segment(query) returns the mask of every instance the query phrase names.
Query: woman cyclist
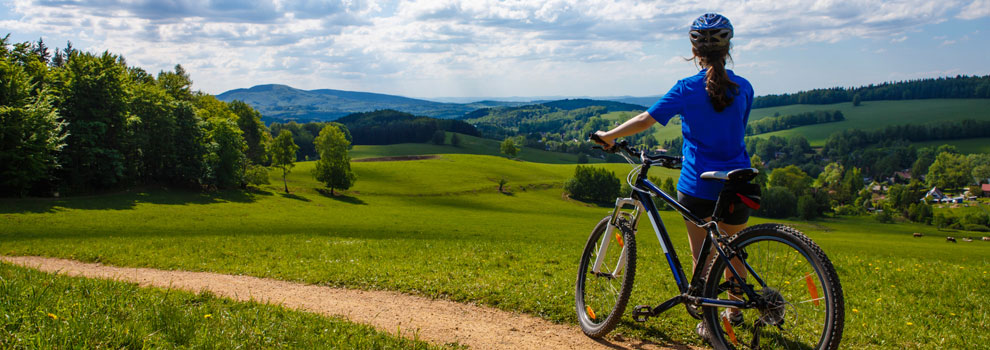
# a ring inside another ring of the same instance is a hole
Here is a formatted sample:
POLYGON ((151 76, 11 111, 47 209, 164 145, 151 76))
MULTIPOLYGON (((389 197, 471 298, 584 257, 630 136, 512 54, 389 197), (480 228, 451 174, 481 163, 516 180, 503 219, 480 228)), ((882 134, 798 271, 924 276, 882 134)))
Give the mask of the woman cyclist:
MULTIPOLYGON (((702 69, 698 74, 680 80, 649 109, 611 130, 595 132, 610 148, 615 139, 645 131, 657 122, 665 125, 674 115, 680 115, 682 121, 683 145, 682 152, 684 159, 677 186, 678 202, 694 213, 713 213, 722 183, 716 180, 700 179, 702 172, 746 168, 751 166, 744 142, 744 134, 754 95, 753 88, 747 80, 726 69, 725 64, 730 58, 730 40, 733 36, 733 28, 727 17, 714 13, 706 13, 694 21, 689 32, 692 45, 693 58, 702 69)), ((745 228, 750 210, 744 206, 737 206, 734 211, 720 222, 718 227, 727 235, 732 235, 745 228)), ((706 233, 705 229, 685 221, 696 268, 698 256, 706 233)), ((734 324, 742 323, 742 315, 738 309, 726 309, 725 316, 734 324)), ((696 328, 697 334, 707 339, 708 333, 702 321, 696 328)), ((740 265, 736 271, 746 271, 740 265)))

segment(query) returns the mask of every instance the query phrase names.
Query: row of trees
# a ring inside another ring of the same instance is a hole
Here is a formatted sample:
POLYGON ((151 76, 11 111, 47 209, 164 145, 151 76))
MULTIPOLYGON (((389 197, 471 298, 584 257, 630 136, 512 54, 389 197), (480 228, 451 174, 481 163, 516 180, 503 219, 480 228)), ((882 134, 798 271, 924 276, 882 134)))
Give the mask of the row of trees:
POLYGON ((420 143, 429 141, 439 131, 454 132, 474 136, 480 135, 475 127, 461 120, 441 119, 418 116, 393 110, 381 110, 377 111, 352 114, 336 120, 341 124, 345 125, 349 130, 353 138, 353 143, 360 145, 375 145, 405 143, 420 143))
POLYGON ((844 116, 840 111, 836 110, 834 111, 819 111, 802 113, 791 115, 769 117, 750 122, 746 127, 746 135, 748 136, 794 128, 801 126, 841 121, 845 120, 844 116))
POLYGON ((827 139, 822 153, 828 157, 838 158, 847 156, 857 149, 861 149, 871 145, 881 145, 899 141, 920 142, 927 141, 990 137, 990 121, 974 120, 962 120, 960 121, 945 121, 936 123, 892 125, 882 129, 872 130, 849 129, 833 133, 827 139))
MULTIPOLYGON (((73 50, 70 45, 52 55, 44 42, 9 44, 8 35, 0 40, 0 189, 0 195, 44 195, 98 191, 129 185, 154 184, 200 189, 217 189, 243 187, 250 183, 268 183, 268 165, 283 168, 285 174, 295 159, 297 147, 290 128, 281 128, 278 139, 273 139, 257 111, 241 101, 223 102, 210 95, 193 91, 191 79, 181 66, 153 75, 137 67, 128 67, 124 58, 107 52, 95 54, 73 50)), ((320 133, 336 130, 327 140, 342 139, 348 146, 347 129, 341 125, 322 125, 320 133)), ((315 153, 333 155, 327 162, 339 162, 347 157, 326 141, 325 150, 315 149, 315 153)), ((343 166, 335 163, 325 169, 337 169, 343 166)), ((335 180, 327 186, 343 186, 335 180)))
POLYGON ((754 100, 752 109, 798 104, 829 104, 854 101, 897 100, 941 98, 990 98, 990 75, 984 76, 970 76, 958 75, 954 77, 948 77, 876 84, 854 88, 848 88, 838 87, 805 91, 792 94, 769 95, 758 97, 754 100))
POLYGON ((188 187, 228 188, 243 185, 248 166, 265 162, 266 131, 258 113, 243 103, 224 103, 211 96, 192 91, 189 77, 180 65, 170 72, 160 72, 155 76, 137 67, 128 67, 124 58, 107 52, 95 54, 70 49, 58 50, 54 60, 43 42, 9 44, 9 35, 0 40, 0 79, 3 83, 0 102, 1 125, 0 158, 1 193, 5 195, 48 194, 59 192, 81 192, 107 189, 126 184, 155 183, 188 187))

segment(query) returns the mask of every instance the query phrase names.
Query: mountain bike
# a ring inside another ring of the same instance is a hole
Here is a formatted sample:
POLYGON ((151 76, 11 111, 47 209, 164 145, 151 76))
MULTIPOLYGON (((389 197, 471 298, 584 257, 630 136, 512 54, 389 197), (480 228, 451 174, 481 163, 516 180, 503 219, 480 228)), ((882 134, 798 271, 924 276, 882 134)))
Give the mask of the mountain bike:
POLYGON ((626 178, 632 189, 630 197, 616 199, 613 211, 596 225, 586 243, 580 262, 576 285, 576 311, 582 331, 591 338, 601 338, 615 328, 625 311, 632 289, 637 261, 636 232, 641 214, 645 212, 653 227, 680 293, 656 306, 637 305, 632 313, 634 321, 643 322, 683 303, 691 316, 704 322, 710 343, 717 349, 838 349, 844 324, 843 292, 836 272, 827 256, 817 244, 796 229, 780 224, 763 224, 751 226, 727 238, 719 228, 719 218, 743 205, 759 209, 759 186, 749 183, 759 172, 751 168, 702 173, 701 178, 723 181, 724 185, 711 215, 691 212, 649 180, 647 174, 652 165, 678 169, 683 159, 662 154, 650 155, 632 148, 623 140, 605 151, 619 154, 635 167, 626 178), (652 197, 667 204, 691 223, 707 230, 694 271, 688 281, 652 197), (736 318, 730 309, 743 313, 742 323, 736 318), (708 222, 700 218, 710 216, 708 222))

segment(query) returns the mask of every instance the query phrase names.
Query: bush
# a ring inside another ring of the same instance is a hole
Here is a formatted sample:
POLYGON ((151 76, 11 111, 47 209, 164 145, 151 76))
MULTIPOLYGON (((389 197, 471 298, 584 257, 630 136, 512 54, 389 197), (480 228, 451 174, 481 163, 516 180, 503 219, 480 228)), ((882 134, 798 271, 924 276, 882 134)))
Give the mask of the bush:
POLYGON ((885 223, 891 223, 894 221, 893 217, 890 213, 890 210, 878 210, 874 217, 878 222, 885 223))
POLYGON ((755 212, 756 215, 764 217, 775 218, 783 218, 795 216, 797 204, 797 197, 784 187, 769 187, 764 193, 761 202, 761 208, 755 212))
POLYGON ((990 232, 990 227, 986 226, 987 225, 973 224, 965 224, 964 226, 963 224, 963 229, 969 231, 986 232, 990 232))
POLYGON ((815 198, 810 195, 803 195, 798 199, 798 203, 797 208, 798 214, 801 219, 810 220, 815 218, 819 216, 818 202, 816 204, 815 198))
POLYGON ((575 175, 565 184, 565 191, 571 194, 571 198, 579 200, 600 203, 605 203, 614 201, 620 194, 620 182, 614 173, 603 168, 578 165, 575 170, 575 175))
POLYGON ((585 164, 589 162, 589 159, 587 155, 583 153, 582 153, 578 155, 577 162, 579 164, 585 164))
POLYGON ((854 205, 840 205, 835 208, 835 214, 838 215, 852 216, 861 215, 864 213, 862 207, 854 205))
POLYGON ((260 165, 252 165, 254 164, 248 166, 245 172, 245 178, 246 182, 250 185, 258 186, 268 184, 270 183, 269 170, 268 168, 260 165))
POLYGON ((908 213, 908 217, 911 221, 916 222, 927 224, 932 224, 933 212, 930 205, 922 203, 914 203, 909 206, 908 213))

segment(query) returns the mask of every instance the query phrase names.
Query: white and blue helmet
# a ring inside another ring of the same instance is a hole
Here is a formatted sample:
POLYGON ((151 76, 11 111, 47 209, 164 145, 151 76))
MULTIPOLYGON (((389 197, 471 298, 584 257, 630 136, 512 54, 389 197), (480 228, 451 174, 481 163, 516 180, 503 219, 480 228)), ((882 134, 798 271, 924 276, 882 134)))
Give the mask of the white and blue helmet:
POLYGON ((724 47, 729 45, 729 41, 733 36, 733 27, 728 18, 716 13, 706 13, 695 20, 691 26, 690 35, 690 40, 695 47, 702 48, 711 48, 724 47))

